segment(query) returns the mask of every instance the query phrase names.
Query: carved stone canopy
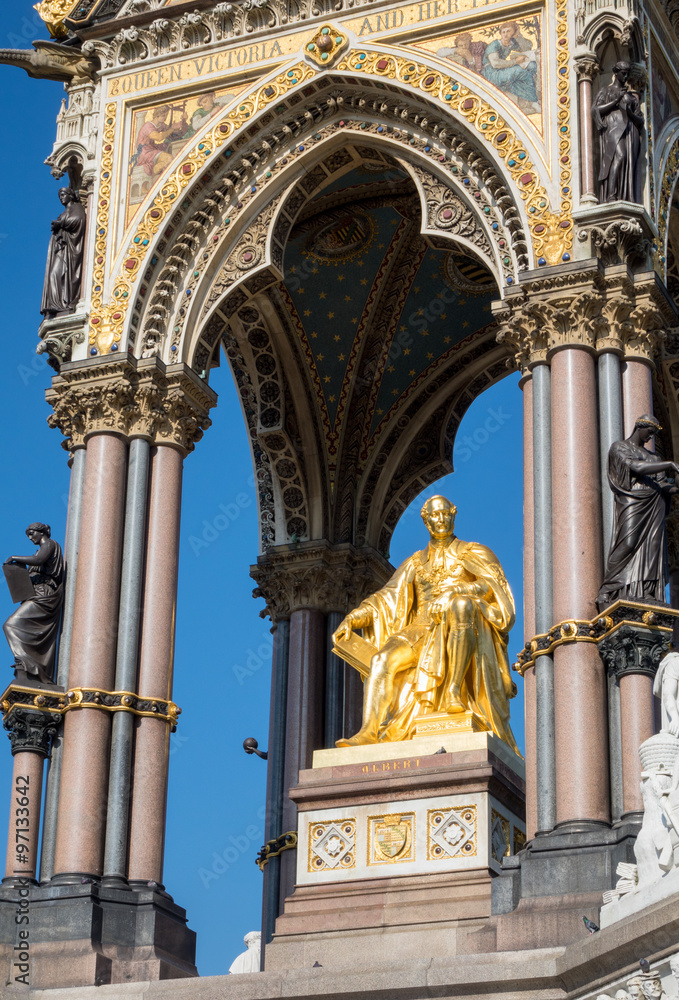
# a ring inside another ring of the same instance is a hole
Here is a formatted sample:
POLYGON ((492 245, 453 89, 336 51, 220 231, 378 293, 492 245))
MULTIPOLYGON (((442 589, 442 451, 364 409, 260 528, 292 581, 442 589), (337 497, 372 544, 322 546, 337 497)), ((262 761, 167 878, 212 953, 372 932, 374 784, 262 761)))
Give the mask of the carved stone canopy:
POLYGON ((54 377, 45 397, 55 410, 48 420, 49 427, 60 429, 65 437, 64 447, 69 450, 83 446, 90 435, 103 432, 116 433, 128 438, 143 437, 155 444, 173 445, 186 453, 192 450, 210 424, 209 411, 216 403, 216 394, 184 364, 166 366, 156 357, 138 361, 124 354, 110 360, 77 362, 62 366, 60 374, 54 377))
POLYGON ((333 545, 327 542, 314 541, 293 545, 277 546, 258 558, 257 564, 251 567, 250 574, 258 585, 253 592, 253 597, 263 597, 267 607, 260 613, 262 617, 269 616, 274 623, 289 617, 291 613, 302 608, 315 608, 327 613, 333 611, 345 613, 358 605, 361 600, 381 587, 391 576, 393 569, 386 559, 370 548, 359 549, 348 543, 333 545))

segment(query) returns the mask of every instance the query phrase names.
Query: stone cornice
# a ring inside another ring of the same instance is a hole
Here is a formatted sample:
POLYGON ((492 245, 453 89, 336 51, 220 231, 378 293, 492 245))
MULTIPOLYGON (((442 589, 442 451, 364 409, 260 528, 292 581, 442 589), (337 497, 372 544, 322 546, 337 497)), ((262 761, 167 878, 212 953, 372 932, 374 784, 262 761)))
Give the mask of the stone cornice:
POLYGON ((68 451, 83 446, 92 434, 106 432, 119 434, 127 438, 142 437, 153 443, 173 446, 188 454, 193 449, 211 423, 208 414, 217 401, 216 394, 184 364, 166 366, 157 357, 138 361, 126 354, 111 359, 71 363, 62 367, 59 375, 54 377, 45 397, 54 410, 48 419, 49 426, 61 430, 67 440, 62 444, 68 451))
POLYGON ((289 617, 292 612, 305 608, 316 608, 326 613, 333 611, 345 613, 353 609, 367 596, 384 585, 393 572, 393 568, 386 559, 370 548, 359 549, 349 543, 333 545, 326 541, 312 541, 270 548, 250 570, 250 575, 258 583, 252 596, 265 598, 267 607, 260 613, 263 618, 268 615, 274 623, 289 617))

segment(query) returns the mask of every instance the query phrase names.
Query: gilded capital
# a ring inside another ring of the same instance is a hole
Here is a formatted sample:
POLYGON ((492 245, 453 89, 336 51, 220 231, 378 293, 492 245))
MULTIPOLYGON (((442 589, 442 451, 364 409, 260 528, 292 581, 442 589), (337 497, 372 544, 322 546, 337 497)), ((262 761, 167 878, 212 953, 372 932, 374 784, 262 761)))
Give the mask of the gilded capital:
POLYGON ((252 596, 265 599, 266 608, 260 612, 262 617, 268 616, 275 623, 290 616, 292 612, 305 608, 316 608, 326 613, 336 611, 344 613, 375 589, 383 585, 393 572, 389 562, 372 549, 359 549, 348 543, 333 545, 326 541, 313 541, 299 544, 277 546, 268 550, 250 570, 250 574, 257 584, 252 596))
POLYGON ((92 434, 104 432, 116 433, 128 438, 141 437, 154 443, 174 446, 186 453, 191 452, 210 424, 209 411, 216 403, 216 394, 185 365, 166 366, 156 358, 136 362, 132 359, 118 358, 91 366, 88 362, 62 366, 60 374, 54 378, 45 398, 54 409, 48 420, 49 427, 60 429, 66 439, 62 444, 68 451, 83 446, 92 434))

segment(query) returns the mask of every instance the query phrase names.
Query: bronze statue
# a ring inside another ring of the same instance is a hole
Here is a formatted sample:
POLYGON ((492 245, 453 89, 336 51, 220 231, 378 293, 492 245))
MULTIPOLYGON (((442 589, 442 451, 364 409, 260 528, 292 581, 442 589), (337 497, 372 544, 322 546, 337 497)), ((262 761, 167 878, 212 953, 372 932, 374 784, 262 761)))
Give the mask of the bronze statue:
POLYGON ((7 640, 15 659, 15 673, 18 681, 52 683, 63 596, 64 562, 61 547, 51 537, 50 526, 38 522, 28 526, 26 533, 31 542, 39 548, 33 556, 10 556, 4 564, 28 567, 35 596, 26 598, 4 624, 3 629, 7 640))
POLYGON ((406 560, 382 589, 365 600, 344 619, 334 636, 337 652, 349 649, 353 630, 364 629, 365 645, 373 654, 363 671, 349 652, 347 661, 366 674, 362 728, 355 736, 337 742, 338 747, 404 740, 413 736, 422 717, 440 713, 450 717, 469 712, 479 729, 493 731, 519 754, 510 726, 509 701, 517 692, 511 677, 507 653, 508 632, 515 621, 515 608, 511 591, 497 557, 483 545, 461 541, 454 535, 455 505, 439 495, 427 501, 420 512, 431 537, 428 547, 406 560))
POLYGON ((48 317, 74 310, 80 296, 86 222, 86 216, 77 190, 69 187, 59 189, 59 197, 65 209, 56 221, 51 222, 52 236, 50 241, 40 313, 48 317))
POLYGON ((636 421, 634 431, 628 439, 612 443, 608 458, 608 479, 615 498, 614 524, 604 581, 596 600, 600 611, 618 599, 665 604, 665 588, 669 578, 665 540, 665 521, 669 508, 671 496, 679 491, 673 480, 667 478, 666 473, 679 474, 679 464, 661 460, 643 446, 662 428, 653 416, 642 416, 636 421))
POLYGON ((637 93, 627 88, 630 67, 629 63, 621 61, 614 66, 612 83, 599 92, 594 102, 592 113, 599 136, 600 155, 599 186, 599 196, 601 202, 622 200, 637 203, 641 200, 640 168, 641 164, 641 137, 644 131, 644 121, 637 93))

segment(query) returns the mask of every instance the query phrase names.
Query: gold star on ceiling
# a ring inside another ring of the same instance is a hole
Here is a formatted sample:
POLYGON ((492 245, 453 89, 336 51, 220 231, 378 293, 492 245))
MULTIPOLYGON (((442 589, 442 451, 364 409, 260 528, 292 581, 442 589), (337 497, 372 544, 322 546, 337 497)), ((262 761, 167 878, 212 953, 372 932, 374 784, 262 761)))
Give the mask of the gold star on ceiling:
POLYGON ((394 365, 389 365, 387 369, 388 373, 389 371, 390 373, 395 371, 395 369, 394 365))
POLYGON ((345 297, 345 302, 350 302, 351 300, 351 296, 347 295, 345 297))
POLYGON ((327 383, 328 383, 331 381, 331 377, 329 376, 325 376, 324 378, 324 382, 327 383))
POLYGON ((336 396, 335 395, 331 395, 328 397, 330 402, 334 403, 336 398, 336 396))
POLYGON ((434 356, 433 353, 427 353, 427 355, 426 355, 429 360, 433 359, 434 356))
POLYGON ((467 321, 463 321, 462 326, 466 328, 467 327, 469 326, 469 322, 467 321))
POLYGON ((416 374, 416 370, 413 369, 409 371, 409 373, 410 377, 414 377, 416 374))
POLYGON ((425 337, 429 335, 429 331, 426 329, 424 329, 420 331, 420 334, 425 337))
POLYGON ((311 310, 309 309, 305 310, 304 311, 304 315, 305 317, 309 317, 311 314, 311 310))
POLYGON ((346 278, 345 277, 343 274, 339 274, 341 275, 337 275, 337 280, 341 282, 342 281, 346 278))
POLYGON ((335 314, 334 313, 333 311, 329 311, 328 314, 328 318, 329 320, 333 319, 335 314))
POLYGON ((345 360, 345 356, 343 353, 338 355, 338 359, 339 361, 343 361, 345 360))
POLYGON ((361 285, 365 285, 364 286, 367 284, 368 280, 367 278, 361 278, 360 281, 361 285))
POLYGON ((334 339, 336 342, 340 340, 340 336, 338 335, 334 335, 334 339))
POLYGON ((321 299, 325 299, 326 298, 326 294, 325 291, 321 291, 319 294, 319 298, 321 299))
POLYGON ((305 290, 304 288, 299 288, 298 291, 299 294, 304 294, 305 290))
POLYGON ((443 339, 446 344, 450 343, 451 339, 450 335, 443 338, 443 339))
POLYGON ((324 360, 324 355, 322 354, 318 354, 317 356, 317 360, 321 362, 324 360))
POLYGON ((411 353, 411 349, 409 348, 405 348, 404 351, 404 355, 408 355, 411 353))
POLYGON ((318 335, 317 332, 312 332, 311 336, 313 337, 311 338, 317 338, 318 335))
POLYGON ((397 396, 399 395, 399 390, 395 388, 395 389, 392 390, 392 395, 397 396))
POLYGON ((379 408, 378 407, 377 411, 376 411, 378 415, 383 415, 383 409, 379 408))

